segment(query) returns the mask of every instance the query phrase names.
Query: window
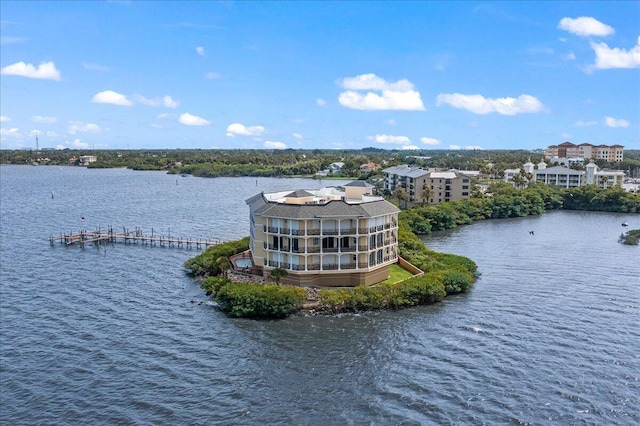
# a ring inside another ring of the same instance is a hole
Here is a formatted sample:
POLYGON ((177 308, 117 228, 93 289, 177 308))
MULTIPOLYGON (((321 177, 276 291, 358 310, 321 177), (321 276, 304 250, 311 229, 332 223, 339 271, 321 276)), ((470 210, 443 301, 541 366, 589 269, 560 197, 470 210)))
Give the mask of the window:
POLYGON ((318 245, 319 243, 319 239, 317 238, 313 238, 312 240, 312 244, 314 245, 318 245))

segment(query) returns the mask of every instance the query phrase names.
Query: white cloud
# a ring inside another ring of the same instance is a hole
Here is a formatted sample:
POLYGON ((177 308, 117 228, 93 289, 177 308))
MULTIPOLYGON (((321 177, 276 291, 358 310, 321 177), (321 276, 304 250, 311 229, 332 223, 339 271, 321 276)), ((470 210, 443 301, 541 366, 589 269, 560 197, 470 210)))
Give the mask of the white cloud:
POLYGON ((21 44, 27 42, 29 39, 25 37, 7 37, 4 36, 0 37, 0 45, 21 44))
POLYGON ((359 75, 351 78, 344 78, 339 84, 348 91, 340 93, 338 100, 340 104, 348 108, 360 110, 416 110, 423 111, 425 108, 419 92, 415 90, 413 84, 405 79, 394 82, 389 82, 371 73, 359 75), (363 94, 362 91, 372 90, 376 92, 369 91, 363 94))
POLYGON ((316 104, 321 107, 323 107, 327 104, 325 100, 321 98, 317 98, 319 99, 316 99, 316 104))
POLYGON ((439 94, 437 97, 437 105, 447 104, 458 109, 465 109, 476 114, 486 114, 495 112, 504 115, 513 115, 523 113, 534 113, 542 111, 545 106, 536 98, 526 94, 521 95, 517 98, 510 97, 493 99, 478 94, 470 95, 455 93, 453 94, 439 94))
POLYGON ((158 98, 150 99, 138 94, 134 95, 134 99, 138 102, 144 105, 155 107, 163 106, 169 108, 177 108, 180 103, 172 99, 171 96, 166 95, 158 98))
POLYGON ((180 115, 178 122, 179 121, 181 124, 191 126, 204 126, 212 124, 210 121, 198 116, 193 115, 189 113, 184 113, 180 115))
POLYGON ((206 79, 218 79, 222 78, 222 76, 221 74, 217 72, 212 71, 206 73, 205 76, 206 79))
POLYGON ((197 55, 203 56, 205 55, 205 51, 204 47, 200 46, 196 47, 196 49, 197 55))
POLYGON ((452 150, 459 150, 462 148, 458 145, 449 145, 449 149, 452 150))
POLYGON ((596 121, 586 121, 580 120, 574 124, 578 127, 590 127, 598 124, 598 122, 596 121))
POLYGON ((607 36, 612 34, 616 31, 612 27, 601 22, 594 18, 582 16, 574 19, 566 17, 561 19, 558 25, 558 28, 580 36, 607 36))
POLYGON ((122 106, 130 106, 134 104, 124 95, 111 90, 107 90, 98 93, 94 95, 91 102, 96 103, 100 103, 117 105, 122 106))
POLYGON ((0 122, 7 122, 11 121, 11 118, 7 116, 0 116, 0 122))
POLYGON ((266 148, 275 149, 287 149, 287 145, 282 142, 276 141, 266 141, 265 140, 264 145, 266 148))
POLYGON ((625 68, 640 68, 640 38, 639 36, 635 47, 628 51, 624 49, 616 48, 611 48, 605 43, 591 43, 591 46, 596 55, 596 61, 593 67, 600 69, 625 68))
POLYGON ((233 123, 228 126, 226 130, 226 135, 229 137, 234 137, 235 135, 250 136, 259 136, 264 132, 265 128, 262 126, 245 126, 239 123, 233 123))
POLYGON ((293 135, 292 135, 295 139, 300 140, 304 139, 304 138, 301 134, 297 133, 293 133, 293 135))
POLYGON ((71 145, 75 148, 82 149, 87 149, 89 146, 89 144, 80 140, 81 139, 75 139, 72 143, 71 145))
POLYGON ((372 140, 378 143, 387 144, 409 144, 411 143, 410 139, 406 136, 397 136, 382 134, 372 136, 368 136, 367 139, 372 140))
POLYGON ((169 119, 174 117, 175 115, 176 114, 166 113, 161 113, 157 115, 156 118, 161 119, 169 119))
POLYGON ((75 140, 71 142, 67 141, 63 144, 60 144, 56 145, 56 149, 60 150, 68 148, 85 149, 89 148, 89 144, 86 142, 84 142, 80 139, 75 139, 75 140))
POLYGON ((608 117, 605 117, 605 123, 607 127, 616 128, 625 128, 629 127, 630 124, 628 120, 622 119, 618 119, 611 117, 606 116, 608 117))
POLYGON ((59 81, 61 77, 60 73, 53 62, 42 62, 37 68, 31 64, 27 64, 22 61, 2 68, 1 74, 6 75, 12 75, 38 79, 46 79, 59 81))
POLYGON ((441 143, 441 141, 437 139, 434 138, 422 137, 421 136, 420 141, 423 143, 427 145, 437 145, 441 143))
POLYGON ((0 135, 5 136, 15 136, 20 135, 20 131, 19 128, 16 127, 7 129, 7 128, 2 127, 1 129, 0 127, 0 135))
POLYGON ((395 120, 394 119, 390 119, 386 121, 386 125, 387 124, 391 126, 395 126, 397 124, 395 120))
POLYGON ((568 60, 574 60, 576 59, 576 55, 572 52, 570 52, 564 57, 568 60))
POLYGON ((418 146, 414 145, 404 145, 400 148, 403 150, 419 150, 420 148, 418 146))
POLYGON ((82 61, 82 65, 84 69, 89 70, 103 72, 110 72, 112 68, 98 64, 94 64, 83 62, 82 61))
POLYGON ((58 121, 57 117, 38 116, 34 116, 30 119, 34 122, 43 123, 55 123, 58 121))
POLYGON ((98 133, 102 130, 99 126, 93 123, 75 122, 69 122, 68 127, 68 133, 72 135, 82 132, 94 133, 98 133))

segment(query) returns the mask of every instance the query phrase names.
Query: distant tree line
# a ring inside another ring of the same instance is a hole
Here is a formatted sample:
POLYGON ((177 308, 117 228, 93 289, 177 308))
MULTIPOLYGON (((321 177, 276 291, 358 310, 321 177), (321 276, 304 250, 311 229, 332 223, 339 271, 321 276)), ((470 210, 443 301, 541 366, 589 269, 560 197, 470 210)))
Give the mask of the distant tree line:
POLYGON ((403 210, 400 214, 400 219, 407 223, 411 230, 418 235, 426 235, 432 232, 453 228, 459 225, 468 224, 478 220, 520 217, 541 214, 548 210, 560 209, 569 210, 583 210, 628 213, 640 213, 640 194, 626 192, 620 188, 609 188, 605 189, 590 185, 567 189, 538 183, 530 185, 527 189, 516 189, 510 184, 503 182, 491 183, 486 192, 468 200, 460 200, 403 210))
MULTIPOLYGON (((376 148, 365 148, 360 150, 292 149, 278 150, 256 149, 252 150, 188 149, 114 150, 0 150, 0 164, 29 164, 74 165, 70 160, 85 155, 97 156, 98 161, 91 164, 89 168, 108 168, 125 167, 137 170, 164 170, 171 173, 184 173, 205 177, 232 176, 299 176, 310 175, 327 168, 330 163, 344 162, 343 174, 347 177, 361 177, 360 165, 371 162, 387 167, 400 164, 416 166, 459 169, 464 170, 479 170, 498 179, 504 169, 521 167, 529 159, 536 163, 544 157, 544 151, 516 150, 387 150, 376 148)), ((640 176, 640 150, 625 150, 625 161, 618 163, 607 163, 600 160, 596 161, 599 166, 625 170, 629 176, 640 176)))

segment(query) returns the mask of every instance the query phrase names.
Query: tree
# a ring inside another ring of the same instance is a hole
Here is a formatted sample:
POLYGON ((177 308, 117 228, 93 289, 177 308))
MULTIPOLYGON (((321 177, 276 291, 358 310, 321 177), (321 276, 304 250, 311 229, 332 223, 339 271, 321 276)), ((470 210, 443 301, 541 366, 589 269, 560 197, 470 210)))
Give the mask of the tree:
POLYGON ((426 202, 428 204, 430 199, 433 195, 434 192, 431 186, 426 182, 424 182, 422 189, 422 195, 423 203, 422 201, 423 206, 426 202))
POLYGON ((280 267, 276 267, 271 271, 270 276, 276 283, 276 284, 280 284, 281 277, 282 278, 288 276, 288 272, 284 269, 280 267))

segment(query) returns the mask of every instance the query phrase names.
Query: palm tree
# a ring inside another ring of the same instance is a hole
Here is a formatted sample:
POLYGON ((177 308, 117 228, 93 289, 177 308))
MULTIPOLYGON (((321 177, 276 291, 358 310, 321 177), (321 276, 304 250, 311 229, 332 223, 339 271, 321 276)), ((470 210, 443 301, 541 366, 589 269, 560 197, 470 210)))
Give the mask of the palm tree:
POLYGON ((422 204, 429 203, 429 200, 432 196, 434 192, 432 187, 426 182, 423 184, 422 191, 422 200, 423 198, 422 204))

